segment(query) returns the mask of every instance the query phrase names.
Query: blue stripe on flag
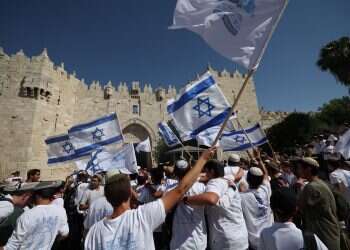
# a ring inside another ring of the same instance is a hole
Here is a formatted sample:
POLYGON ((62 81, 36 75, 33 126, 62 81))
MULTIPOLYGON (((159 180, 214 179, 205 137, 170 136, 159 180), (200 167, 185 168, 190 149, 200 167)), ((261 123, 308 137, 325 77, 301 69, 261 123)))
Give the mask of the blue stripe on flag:
POLYGON ((49 138, 48 137, 45 141, 46 144, 50 144, 60 142, 69 140, 69 136, 67 135, 61 135, 63 136, 58 136, 49 138))
POLYGON ((191 136, 191 138, 195 139, 197 134, 198 134, 203 131, 211 127, 219 125, 224 121, 229 112, 230 108, 227 108, 226 110, 209 121, 196 129, 193 131, 192 132, 190 136, 191 136))
MULTIPOLYGON (((224 133, 223 133, 222 137, 227 137, 237 134, 241 134, 245 132, 242 130, 237 130, 239 131, 235 131, 224 133)), ((260 128, 260 126, 261 125, 257 124, 256 125, 252 127, 245 130, 247 134, 251 133, 256 130, 260 128)))
POLYGON ((101 147, 99 146, 103 146, 123 140, 123 136, 121 135, 114 137, 108 139, 94 144, 90 144, 90 145, 76 150, 76 153, 80 155, 81 154, 85 154, 83 153, 89 152, 95 149, 101 147))
MULTIPOLYGON (((252 147, 250 143, 245 143, 247 144, 243 144, 235 148, 234 148, 223 150, 224 152, 231 151, 243 151, 252 147)), ((267 143, 267 141, 268 141, 266 137, 264 138, 263 138, 259 141, 251 144, 255 145, 253 146, 259 146, 263 144, 267 143)))
POLYGON ((78 154, 75 154, 77 153, 71 155, 65 156, 54 158, 52 158, 48 159, 48 164, 51 164, 64 162, 76 159, 81 157, 90 155, 90 153, 78 154))
POLYGON ((199 83, 188 91, 183 94, 177 101, 167 106, 167 109, 168 113, 172 113, 175 112, 188 102, 191 100, 200 93, 207 89, 216 83, 212 76, 210 76, 199 83))
POLYGON ((68 133, 71 133, 87 129, 91 127, 94 127, 107 122, 112 121, 117 119, 117 117, 115 113, 110 115, 109 115, 91 122, 75 126, 68 130, 68 133))

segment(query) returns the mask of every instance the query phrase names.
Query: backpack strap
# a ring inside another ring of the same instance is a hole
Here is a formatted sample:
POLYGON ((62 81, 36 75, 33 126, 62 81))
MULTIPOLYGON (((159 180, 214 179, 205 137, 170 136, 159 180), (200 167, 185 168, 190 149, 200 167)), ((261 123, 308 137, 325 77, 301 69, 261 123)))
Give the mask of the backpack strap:
POLYGON ((317 250, 317 244, 316 239, 314 234, 310 232, 303 232, 304 245, 304 249, 307 250, 317 250))

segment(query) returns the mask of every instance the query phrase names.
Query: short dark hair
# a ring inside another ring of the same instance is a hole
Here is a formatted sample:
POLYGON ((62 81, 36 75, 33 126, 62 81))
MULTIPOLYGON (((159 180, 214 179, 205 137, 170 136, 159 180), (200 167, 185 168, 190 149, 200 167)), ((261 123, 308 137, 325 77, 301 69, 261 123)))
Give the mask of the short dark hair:
POLYGON ((46 188, 44 189, 38 190, 34 192, 34 193, 35 198, 42 197, 40 198, 47 199, 52 199, 57 192, 57 188, 46 188))
POLYGON ((250 171, 248 171, 247 176, 247 181, 249 185, 250 188, 252 189, 256 189, 263 183, 264 177, 265 176, 257 176, 250 173, 250 171))
POLYGON ((113 207, 117 207, 128 200, 131 196, 131 188, 130 181, 128 176, 124 174, 119 174, 115 177, 112 177, 112 180, 107 183, 104 188, 105 196, 107 200, 113 207))
POLYGON ((293 191, 288 188, 284 187, 282 187, 272 192, 272 195, 270 199, 270 206, 277 218, 276 219, 280 222, 286 222, 292 218, 293 218, 296 213, 297 209, 297 197, 295 193, 293 191))
POLYGON ((35 174, 40 173, 40 169, 31 169, 27 171, 27 179, 28 179, 32 176, 37 175, 35 174))
POLYGON ((214 173, 214 177, 216 178, 223 177, 224 175, 224 166, 220 161, 213 159, 208 161, 207 162, 204 166, 205 169, 209 171, 213 171, 214 173))

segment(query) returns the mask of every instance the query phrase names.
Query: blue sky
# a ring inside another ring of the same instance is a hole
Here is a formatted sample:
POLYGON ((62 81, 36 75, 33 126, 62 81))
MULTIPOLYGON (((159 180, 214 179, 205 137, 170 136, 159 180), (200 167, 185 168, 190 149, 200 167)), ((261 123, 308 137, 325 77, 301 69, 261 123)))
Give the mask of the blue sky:
MULTIPOLYGON (((85 78, 88 83, 95 79, 105 83, 110 80, 114 82, 139 80, 143 83, 151 83, 156 86, 172 84, 180 87, 198 73, 203 72, 209 62, 214 69, 234 71, 237 67, 242 73, 244 70, 215 52, 198 36, 186 30, 168 30, 167 28, 171 23, 176 0, 130 0, 126 1, 106 0, 102 1, 82 0, 45 0, 0 0, 0 44, 8 54, 12 54, 23 48, 25 53, 30 56, 39 54, 44 47, 48 48, 50 58, 57 64, 64 62, 68 71, 76 71, 79 78, 85 78)), ((299 111, 308 111, 315 110, 325 102, 347 94, 347 89, 336 83, 336 79, 328 73, 320 71, 315 65, 320 48, 328 42, 350 34, 350 0, 290 0, 289 5, 271 41, 255 77, 259 105, 268 110, 299 111)))

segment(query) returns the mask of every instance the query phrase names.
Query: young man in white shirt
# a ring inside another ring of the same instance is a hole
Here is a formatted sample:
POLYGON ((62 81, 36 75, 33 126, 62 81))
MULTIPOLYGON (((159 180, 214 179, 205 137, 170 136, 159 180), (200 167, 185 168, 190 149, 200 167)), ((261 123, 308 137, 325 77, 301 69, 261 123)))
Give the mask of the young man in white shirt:
MULTIPOLYGON (((207 243, 207 233, 205 221, 204 206, 191 206, 181 201, 177 206, 174 215, 172 225, 172 236, 170 244, 170 250, 179 250, 206 249, 207 243)), ((180 160, 176 162, 174 172, 175 175, 178 179, 180 181, 190 169, 188 162, 184 160, 180 160)), ((189 191, 186 192, 185 196, 191 196, 200 194, 205 192, 205 185, 197 181, 192 186, 189 191)))
POLYGON ((140 206, 136 209, 130 209, 131 188, 128 176, 122 174, 113 176, 108 179, 105 188, 105 194, 108 201, 110 202, 114 209, 112 216, 104 219, 91 227, 85 241, 85 250, 105 250, 110 249, 127 250, 131 249, 136 250, 151 250, 155 249, 153 239, 153 230, 163 223, 167 212, 169 212, 197 180, 205 163, 213 154, 215 150, 214 148, 205 151, 199 159, 193 168, 189 171, 176 188, 167 193, 161 198, 153 202, 140 206))
POLYGON ((13 250, 24 249, 28 250, 51 249, 52 246, 57 236, 59 235, 63 237, 67 236, 69 232, 66 213, 63 207, 56 206, 51 204, 54 195, 57 190, 58 185, 54 182, 40 182, 35 189, 34 197, 35 207, 25 212, 18 218, 15 230, 3 249, 6 250, 13 250))
POLYGON ((102 185, 101 187, 102 178, 100 175, 96 174, 91 177, 91 182, 89 187, 90 188, 86 190, 81 199, 79 209, 82 210, 87 210, 89 207, 93 202, 95 200, 103 196, 104 196, 104 189, 102 185))
POLYGON ((350 202, 350 171, 342 168, 343 162, 339 160, 330 160, 332 161, 328 161, 329 168, 330 167, 331 167, 333 171, 329 174, 330 183, 341 193, 348 202, 350 202))
MULTIPOLYGON (((209 234, 209 246, 211 250, 233 249, 242 250, 246 250, 248 247, 248 235, 247 230, 243 216, 241 204, 241 199, 236 186, 229 186, 229 180, 224 178, 224 167, 218 160, 209 160, 204 168, 209 181, 203 194, 193 196, 185 197, 184 201, 192 205, 206 205, 209 234)), ((192 248, 196 250, 201 248, 192 248)))
POLYGON ((34 188, 38 185, 38 182, 33 182, 29 183, 12 183, 5 186, 4 190, 5 196, 0 195, 0 246, 6 245, 7 241, 11 237, 12 233, 15 228, 17 220, 24 211, 23 207, 27 206, 32 196, 34 188))
POLYGON ((242 205, 243 213, 248 231, 248 236, 250 249, 258 250, 258 246, 260 234, 263 229, 271 226, 273 222, 273 218, 270 206, 270 198, 272 193, 270 184, 268 180, 268 174, 264 164, 261 159, 259 152, 255 150, 256 159, 258 162, 259 167, 251 167, 248 172, 247 177, 247 181, 249 185, 249 189, 241 194, 242 201, 242 205))
POLYGON ((295 226, 296 225, 292 222, 297 210, 297 199, 295 194, 288 188, 283 187, 274 192, 271 197, 271 207, 274 213, 275 223, 270 227, 263 229, 260 236, 259 250, 294 250, 307 249, 328 250, 328 249, 315 234, 311 234, 303 236, 303 232, 295 226))
POLYGON ((93 202, 92 203, 89 208, 86 216, 84 220, 84 228, 86 233, 87 233, 90 227, 97 222, 104 218, 104 217, 111 216, 113 212, 113 208, 112 206, 107 200, 105 196, 102 196, 97 199, 93 202))

